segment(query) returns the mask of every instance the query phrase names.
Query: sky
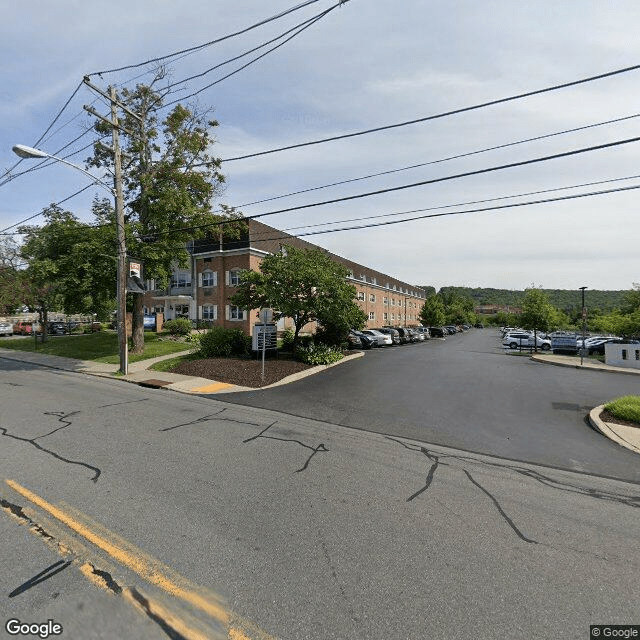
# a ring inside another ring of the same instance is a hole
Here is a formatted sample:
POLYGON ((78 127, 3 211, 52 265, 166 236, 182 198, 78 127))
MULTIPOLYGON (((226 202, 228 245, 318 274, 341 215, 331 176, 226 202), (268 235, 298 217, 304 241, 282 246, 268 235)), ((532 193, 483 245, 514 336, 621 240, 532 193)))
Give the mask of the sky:
MULTIPOLYGON (((38 161, 20 159, 11 152, 14 144, 32 145, 83 167, 89 152, 91 118, 81 107, 87 103, 106 115, 108 105, 80 81, 88 73, 96 87, 130 87, 150 80, 158 62, 115 71, 222 38, 298 6, 292 13, 192 53, 165 60, 167 82, 174 83, 202 72, 256 47, 331 8, 327 14, 284 45, 239 72, 204 89, 266 50, 261 50, 182 85, 174 95, 219 120, 211 153, 221 159, 227 187, 212 205, 231 204, 249 217, 295 206, 300 209, 259 218, 265 223, 304 238, 337 254, 415 285, 510 288, 627 289, 640 280, 638 204, 640 189, 568 198, 640 185, 640 142, 634 141, 589 151, 581 150, 640 137, 640 68, 571 86, 506 101, 502 100, 640 65, 639 4, 636 0, 557 2, 406 0, 400 2, 377 0, 317 0, 302 7, 304 0, 221 2, 214 0, 112 0, 106 8, 77 0, 37 1, 4 6, 0 35, 0 233, 14 232, 18 222, 40 223, 43 207, 62 201, 90 183, 84 174, 59 162, 37 169, 38 161), (231 158, 412 121, 420 122, 239 160, 231 158)), ((89 222, 92 197, 109 194, 94 185, 60 205, 89 222)))

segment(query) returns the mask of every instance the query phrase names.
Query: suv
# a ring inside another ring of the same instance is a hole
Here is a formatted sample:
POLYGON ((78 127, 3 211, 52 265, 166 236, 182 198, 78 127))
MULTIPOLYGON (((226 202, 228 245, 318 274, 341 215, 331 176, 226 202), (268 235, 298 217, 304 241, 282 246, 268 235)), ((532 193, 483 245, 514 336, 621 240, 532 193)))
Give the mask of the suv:
POLYGON ((534 347, 534 345, 541 348, 543 350, 551 350, 551 341, 538 336, 534 341, 534 335, 527 332, 513 332, 505 335, 502 342, 503 346, 507 346, 511 349, 515 349, 519 347, 534 347))

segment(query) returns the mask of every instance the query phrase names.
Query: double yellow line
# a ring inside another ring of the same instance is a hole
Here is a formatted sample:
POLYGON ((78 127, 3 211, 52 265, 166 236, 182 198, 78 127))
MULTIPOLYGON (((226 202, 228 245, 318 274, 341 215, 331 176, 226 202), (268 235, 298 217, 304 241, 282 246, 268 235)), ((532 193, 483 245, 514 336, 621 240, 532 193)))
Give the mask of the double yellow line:
MULTIPOLYGON (((6 481, 7 485, 19 494, 97 547, 119 563, 131 570, 148 582, 204 613, 227 630, 227 637, 232 640, 252 640, 237 626, 230 621, 238 619, 225 608, 220 597, 213 593, 207 593, 158 561, 127 544, 114 542, 115 534, 108 535, 105 531, 102 535, 72 516, 60 507, 53 505, 11 479, 6 481)), ((189 628, 162 606, 154 603, 154 613, 165 618, 182 634, 190 640, 211 640, 199 631, 189 628)), ((271 639, 269 635, 256 628, 257 636, 264 640, 271 639)), ((124 591, 125 598, 131 601, 132 597, 130 591, 124 591)))

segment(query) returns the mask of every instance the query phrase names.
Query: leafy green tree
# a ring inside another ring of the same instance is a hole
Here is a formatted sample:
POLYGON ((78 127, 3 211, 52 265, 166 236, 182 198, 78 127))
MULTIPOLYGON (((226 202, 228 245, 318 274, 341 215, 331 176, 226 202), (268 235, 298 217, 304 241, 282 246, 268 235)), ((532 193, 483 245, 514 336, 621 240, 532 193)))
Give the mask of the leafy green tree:
POLYGON ((259 272, 247 271, 242 274, 237 293, 230 298, 231 303, 250 310, 268 307, 274 309, 274 318, 289 317, 294 322, 294 352, 297 345, 300 330, 309 322, 320 321, 326 326, 332 323, 346 326, 363 317, 355 300, 356 288, 347 282, 348 268, 333 260, 322 249, 301 249, 286 245, 280 253, 267 255, 262 261, 259 272))
MULTIPOLYGON (((525 296, 522 305, 522 312, 519 319, 520 324, 523 328, 533 330, 535 339, 537 337, 537 330, 547 331, 551 328, 555 315, 555 311, 549 302, 547 294, 542 289, 533 288, 525 290, 525 296)), ((537 352, 537 340, 535 340, 535 349, 537 352)))
POLYGON ((420 311, 420 319, 423 324, 427 326, 442 326, 445 322, 445 312, 444 305, 441 298, 435 294, 426 298, 424 303, 420 311))
MULTIPOLYGON (((190 259, 186 244, 194 238, 204 237, 219 222, 240 219, 239 213, 228 207, 223 215, 213 215, 211 208, 213 198, 221 193, 225 178, 220 171, 220 160, 210 155, 209 150, 214 141, 210 131, 218 125, 217 121, 208 119, 208 114, 177 104, 161 122, 157 115, 170 90, 158 88, 166 74, 161 70, 150 85, 139 84, 132 90, 124 88, 117 97, 129 110, 138 115, 139 119, 125 112, 122 122, 121 147, 129 160, 123 170, 123 186, 125 198, 128 254, 144 261, 145 277, 154 279, 166 286, 175 267, 187 267, 190 259)), ((133 352, 144 351, 143 303, 141 295, 133 295, 133 352)), ((87 161, 90 166, 112 168, 113 154, 96 142, 93 156, 87 161)), ((110 133, 110 124, 97 120, 95 130, 102 136, 110 133)), ((225 225, 225 234, 233 233, 234 225, 225 225)))
POLYGON ((18 244, 12 236, 0 237, 0 315, 12 314, 20 305, 25 303, 24 281, 19 266, 21 261, 18 244))
MULTIPOLYGON (((45 224, 41 226, 24 226, 19 229, 25 235, 20 255, 29 263, 25 274, 30 284, 32 293, 41 289, 39 307, 43 307, 45 301, 68 313, 95 314, 102 319, 106 318, 115 305, 116 267, 115 230, 112 224, 93 226, 79 221, 74 214, 54 204, 44 210, 45 224), (47 295, 43 297, 42 292, 46 289, 47 295)), ((105 202, 97 200, 94 204, 94 212, 99 217, 104 212, 105 202)))

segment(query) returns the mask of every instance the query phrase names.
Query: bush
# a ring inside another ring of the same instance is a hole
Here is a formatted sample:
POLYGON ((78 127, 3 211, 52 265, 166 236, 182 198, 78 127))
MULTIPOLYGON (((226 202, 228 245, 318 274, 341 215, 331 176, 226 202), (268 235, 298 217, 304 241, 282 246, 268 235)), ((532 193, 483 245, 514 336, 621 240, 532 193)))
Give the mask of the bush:
POLYGON ((289 351, 293 348, 292 347, 294 341, 295 333, 293 329, 287 328, 284 332, 282 336, 282 349, 289 351))
POLYGON ((625 396, 616 399, 606 404, 604 408, 617 418, 620 419, 640 423, 640 396, 625 396))
POLYGON ((337 362, 343 358, 343 354, 329 346, 322 344, 309 343, 298 348, 296 352, 296 359, 306 364, 315 365, 328 365, 337 362))
POLYGON ((204 358, 240 356, 245 355, 251 350, 251 338, 247 336, 239 329, 227 329, 217 326, 212 328, 204 334, 199 337, 199 355, 204 358))
POLYGON ((185 336, 190 334, 192 329, 192 325, 190 320, 186 318, 178 318, 176 319, 170 320, 164 323, 164 331, 172 335, 176 336, 178 335, 185 336))

